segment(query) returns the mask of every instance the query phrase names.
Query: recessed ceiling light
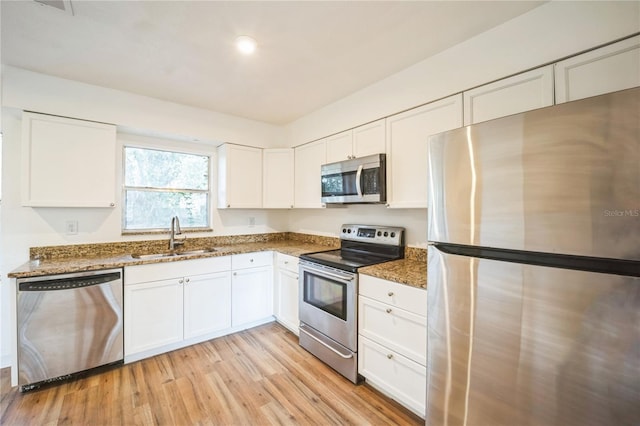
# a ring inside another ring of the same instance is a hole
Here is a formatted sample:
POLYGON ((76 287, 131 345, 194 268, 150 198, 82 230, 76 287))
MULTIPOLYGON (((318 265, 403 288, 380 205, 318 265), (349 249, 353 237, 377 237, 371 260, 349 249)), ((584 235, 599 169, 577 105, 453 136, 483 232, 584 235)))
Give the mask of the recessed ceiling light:
POLYGON ((255 40, 251 37, 243 35, 236 38, 235 43, 238 50, 242 53, 246 55, 252 54, 255 50, 257 45, 255 40))

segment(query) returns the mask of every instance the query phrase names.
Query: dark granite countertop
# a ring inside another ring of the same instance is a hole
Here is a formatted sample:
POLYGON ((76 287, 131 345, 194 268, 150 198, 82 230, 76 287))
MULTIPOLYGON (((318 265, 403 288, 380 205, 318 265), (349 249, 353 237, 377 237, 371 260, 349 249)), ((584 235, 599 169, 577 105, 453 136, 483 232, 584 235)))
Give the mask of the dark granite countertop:
MULTIPOLYGON (((290 233, 258 234, 250 236, 237 236, 191 239, 185 250, 192 250, 206 248, 216 248, 213 252, 199 253, 166 257, 140 259, 132 257, 132 253, 155 253, 165 251, 166 241, 159 240, 136 242, 106 243, 63 246, 35 247, 30 250, 31 260, 10 272, 8 278, 22 278, 116 268, 128 266, 207 258, 262 251, 274 251, 298 257, 303 254, 332 249, 339 247, 339 240, 336 238, 290 233)), ((426 288, 426 250, 408 247, 404 259, 362 268, 358 272, 384 279, 417 287, 426 288)))

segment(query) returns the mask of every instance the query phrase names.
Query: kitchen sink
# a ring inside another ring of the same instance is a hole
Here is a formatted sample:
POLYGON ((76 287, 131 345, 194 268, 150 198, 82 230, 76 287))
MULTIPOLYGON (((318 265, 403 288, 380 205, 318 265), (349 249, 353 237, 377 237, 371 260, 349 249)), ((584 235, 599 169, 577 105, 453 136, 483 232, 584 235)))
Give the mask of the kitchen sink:
POLYGON ((169 257, 184 256, 201 254, 212 253, 218 250, 215 248, 208 248, 204 249, 177 251, 164 252, 156 253, 149 253, 143 254, 137 253, 131 254, 131 257, 137 259, 155 259, 169 257))

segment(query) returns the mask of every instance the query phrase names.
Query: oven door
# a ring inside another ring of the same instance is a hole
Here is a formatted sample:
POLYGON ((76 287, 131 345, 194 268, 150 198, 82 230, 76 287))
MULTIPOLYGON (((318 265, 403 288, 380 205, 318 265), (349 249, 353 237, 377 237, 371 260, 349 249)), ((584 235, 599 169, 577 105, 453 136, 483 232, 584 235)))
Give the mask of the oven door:
POLYGON ((304 261, 300 261, 299 272, 300 297, 299 310, 300 321, 316 330, 354 352, 357 352, 357 274, 304 261))

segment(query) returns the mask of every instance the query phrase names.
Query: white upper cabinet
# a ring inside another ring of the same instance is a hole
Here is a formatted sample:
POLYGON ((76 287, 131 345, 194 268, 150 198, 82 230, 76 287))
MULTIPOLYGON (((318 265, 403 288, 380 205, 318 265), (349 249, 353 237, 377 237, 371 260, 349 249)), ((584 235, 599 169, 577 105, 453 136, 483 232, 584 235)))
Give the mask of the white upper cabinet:
POLYGON ((326 163, 331 163, 351 159, 353 155, 353 130, 349 130, 326 138, 326 163))
POLYGON ((22 118, 22 205, 34 207, 114 207, 116 200, 116 127, 113 125, 41 114, 24 112, 22 118))
POLYGON ((387 178, 388 206, 395 208, 427 208, 428 149, 428 136, 456 128, 462 127, 462 93, 441 100, 391 116, 386 119, 387 143, 387 178))
POLYGON ((283 149, 263 149, 263 208, 292 208, 294 203, 294 150, 290 148, 283 149))
POLYGON ((297 208, 318 208, 323 207, 321 200, 321 184, 320 180, 321 172, 321 165, 326 164, 326 147, 325 138, 318 141, 295 147, 295 201, 294 206, 297 208))
POLYGON ((374 154, 385 153, 386 148, 385 143, 385 120, 382 119, 326 138, 326 162, 331 163, 374 154))
POLYGON ((640 35, 586 53, 569 58, 556 64, 555 79, 556 90, 555 95, 556 103, 561 103, 621 90, 633 87, 640 86, 640 35))
POLYGON ((218 147, 218 208, 262 208, 262 149, 231 144, 224 144, 218 147))
POLYGON ((386 123, 385 119, 381 119, 374 122, 353 129, 353 155, 356 157, 361 157, 369 155, 377 154, 386 152, 386 138, 385 127, 386 123))
POLYGON ((464 92, 464 125, 468 125, 497 118, 553 105, 553 83, 553 66, 549 65, 507 78, 464 92))

